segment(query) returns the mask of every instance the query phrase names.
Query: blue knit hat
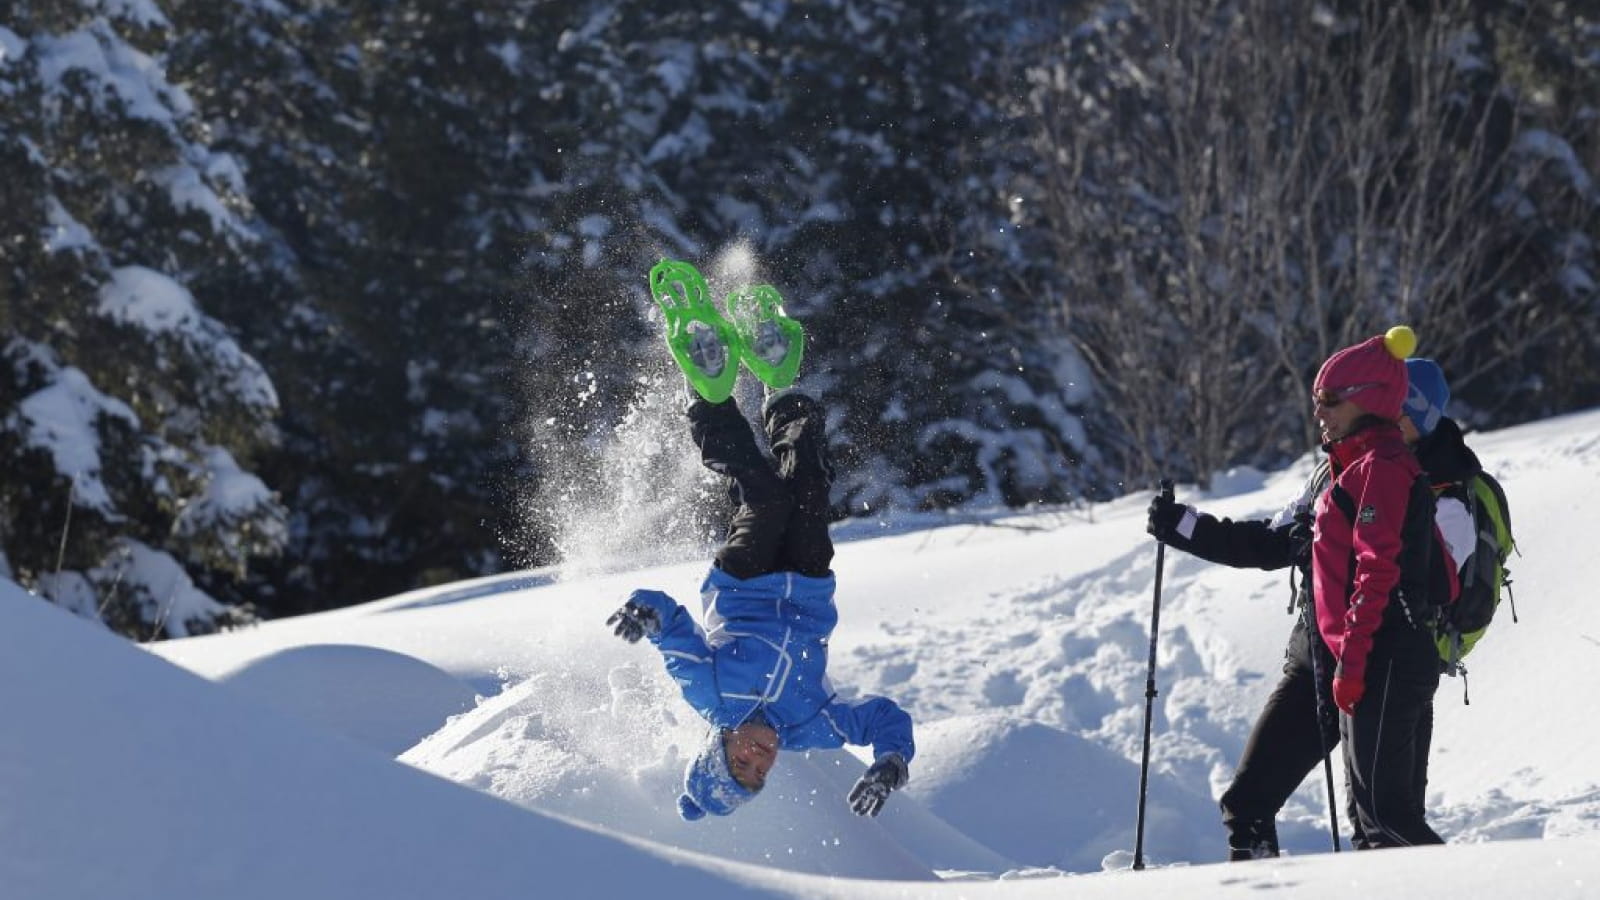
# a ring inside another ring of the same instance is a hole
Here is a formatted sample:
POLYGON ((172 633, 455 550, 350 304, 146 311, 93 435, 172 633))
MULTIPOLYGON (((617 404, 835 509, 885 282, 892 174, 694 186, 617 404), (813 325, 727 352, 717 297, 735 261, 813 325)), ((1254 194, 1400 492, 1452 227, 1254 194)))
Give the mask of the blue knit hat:
POLYGON ((1406 360, 1408 379, 1407 395, 1403 405, 1403 415, 1411 421, 1421 436, 1427 436, 1436 428, 1450 399, 1450 391, 1441 368, 1433 360, 1424 358, 1414 358, 1406 360))
POLYGON ((686 768, 684 779, 684 792, 677 801, 680 816, 687 821, 697 820, 709 813, 720 816, 727 816, 758 793, 743 786, 734 778, 729 767, 721 728, 711 727, 705 746, 686 768))

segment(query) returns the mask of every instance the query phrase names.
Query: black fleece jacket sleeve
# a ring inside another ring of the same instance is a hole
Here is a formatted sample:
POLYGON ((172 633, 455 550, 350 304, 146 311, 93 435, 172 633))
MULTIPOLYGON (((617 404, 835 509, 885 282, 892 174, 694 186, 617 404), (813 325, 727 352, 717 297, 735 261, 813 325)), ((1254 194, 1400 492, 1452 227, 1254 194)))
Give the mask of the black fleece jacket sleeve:
POLYGON ((1219 518, 1194 510, 1194 527, 1189 538, 1174 534, 1170 545, 1207 561, 1236 568, 1257 568, 1270 571, 1286 567, 1293 563, 1292 521, 1275 527, 1271 520, 1255 520, 1235 521, 1225 518, 1219 518))

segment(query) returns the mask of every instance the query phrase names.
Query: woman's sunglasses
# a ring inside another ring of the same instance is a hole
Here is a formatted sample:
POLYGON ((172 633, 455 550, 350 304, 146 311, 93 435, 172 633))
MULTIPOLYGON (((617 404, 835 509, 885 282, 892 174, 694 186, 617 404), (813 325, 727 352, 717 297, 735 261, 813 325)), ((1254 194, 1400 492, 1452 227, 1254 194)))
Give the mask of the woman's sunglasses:
POLYGON ((1381 383, 1364 383, 1336 389, 1326 389, 1314 392, 1313 400, 1316 407, 1324 409, 1331 409, 1338 406, 1354 395, 1371 388, 1380 387, 1381 383))

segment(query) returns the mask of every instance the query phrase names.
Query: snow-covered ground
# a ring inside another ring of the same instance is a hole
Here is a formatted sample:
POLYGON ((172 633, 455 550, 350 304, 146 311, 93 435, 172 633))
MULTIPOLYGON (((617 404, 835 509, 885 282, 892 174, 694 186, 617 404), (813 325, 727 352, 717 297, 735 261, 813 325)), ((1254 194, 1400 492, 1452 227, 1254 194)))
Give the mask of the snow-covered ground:
MULTIPOLYGON (((832 679, 840 690, 895 696, 918 722, 911 782, 875 821, 850 816, 842 797, 863 766, 850 752, 786 754, 761 797, 729 819, 680 822, 673 807, 683 766, 703 732, 648 646, 622 644, 601 623, 633 586, 657 587, 692 603, 704 559, 595 575, 593 565, 515 574, 437 588, 234 633, 137 647, 0 581, 0 896, 23 898, 242 898, 678 896, 1260 897, 1265 889, 1296 897, 1600 897, 1600 723, 1591 696, 1600 679, 1600 605, 1590 601, 1596 510, 1600 508, 1600 410, 1468 438, 1509 492, 1521 555, 1512 564, 1520 623, 1503 616, 1471 657, 1471 705, 1453 679, 1441 686, 1428 807, 1446 848, 1330 854, 1322 776, 1307 781, 1280 820, 1288 858, 1228 866, 1215 803, 1278 669, 1290 623, 1285 574, 1227 570, 1173 552, 1166 555, 1144 872, 1131 871, 1155 548, 1143 531, 1146 492, 1088 510, 852 522, 837 531, 840 625, 832 644, 832 679)), ((1207 497, 1180 488, 1180 497, 1230 517, 1267 516, 1296 491, 1310 460, 1281 473, 1230 472, 1207 497)))

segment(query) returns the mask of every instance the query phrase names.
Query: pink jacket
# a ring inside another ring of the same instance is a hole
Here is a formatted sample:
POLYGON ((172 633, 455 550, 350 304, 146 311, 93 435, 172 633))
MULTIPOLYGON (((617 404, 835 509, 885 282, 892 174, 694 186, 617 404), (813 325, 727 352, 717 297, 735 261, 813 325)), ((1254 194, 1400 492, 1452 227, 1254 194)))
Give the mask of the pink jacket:
MULTIPOLYGON (((1364 679, 1368 655, 1396 588, 1401 584, 1404 532, 1414 485, 1422 469, 1395 425, 1377 425, 1358 432, 1329 447, 1334 481, 1317 499, 1312 557, 1313 592, 1318 628, 1346 678, 1364 679), (1340 508, 1339 491, 1354 515, 1340 508)), ((1429 526, 1430 552, 1445 553, 1436 527, 1429 526)), ((1456 589, 1453 568, 1451 572, 1451 600, 1456 589)), ((1420 565, 1415 554, 1405 564, 1420 565)))

